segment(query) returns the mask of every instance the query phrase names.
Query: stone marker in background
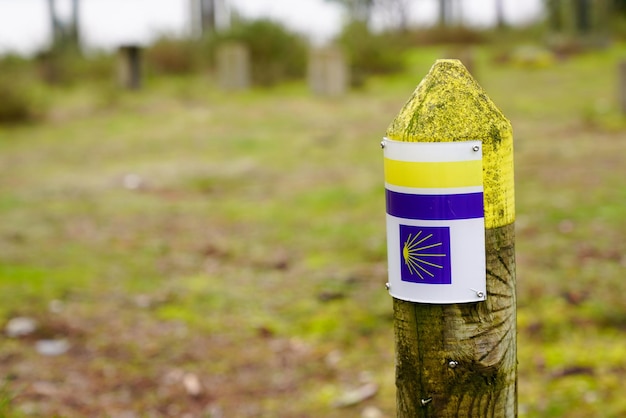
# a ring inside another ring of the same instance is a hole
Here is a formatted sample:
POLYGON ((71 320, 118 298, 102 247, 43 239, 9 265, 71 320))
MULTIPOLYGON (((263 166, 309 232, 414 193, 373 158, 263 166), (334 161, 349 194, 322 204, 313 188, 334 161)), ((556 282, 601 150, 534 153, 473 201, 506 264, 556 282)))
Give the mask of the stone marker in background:
POLYGON ((349 70, 343 52, 337 48, 330 47, 312 50, 309 57, 308 72, 308 80, 310 89, 315 95, 336 97, 345 94, 349 84, 349 70))
POLYGON ((250 58, 248 49, 244 45, 236 43, 227 43, 220 46, 217 51, 217 68, 219 87, 224 90, 231 91, 245 90, 249 88, 250 84, 250 58))
POLYGON ((127 89, 136 90, 141 87, 141 48, 136 45, 124 45, 119 47, 118 54, 118 76, 120 85, 127 89))

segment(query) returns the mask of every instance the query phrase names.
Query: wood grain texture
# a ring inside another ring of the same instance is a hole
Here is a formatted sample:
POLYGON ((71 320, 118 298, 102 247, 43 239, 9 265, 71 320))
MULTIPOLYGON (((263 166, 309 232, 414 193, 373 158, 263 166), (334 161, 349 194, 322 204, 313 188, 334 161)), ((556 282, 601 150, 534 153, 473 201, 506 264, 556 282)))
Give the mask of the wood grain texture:
POLYGON ((514 240, 513 224, 487 231, 486 242, 488 272, 487 283, 487 301, 478 303, 445 305, 418 304, 394 299, 394 320, 396 347, 397 417, 512 417, 517 415, 516 356, 516 314, 514 240), (422 400, 433 399, 423 407, 422 400))

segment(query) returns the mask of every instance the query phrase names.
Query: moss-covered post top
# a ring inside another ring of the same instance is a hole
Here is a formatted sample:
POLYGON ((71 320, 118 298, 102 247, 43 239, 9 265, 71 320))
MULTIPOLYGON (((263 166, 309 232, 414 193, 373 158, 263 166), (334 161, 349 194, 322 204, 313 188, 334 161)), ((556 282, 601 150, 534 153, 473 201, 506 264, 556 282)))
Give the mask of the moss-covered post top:
POLYGON ((386 136, 393 140, 411 142, 444 142, 478 140, 483 142, 483 174, 485 197, 485 227, 490 229, 514 223, 513 137, 511 124, 484 91, 459 60, 443 59, 436 62, 387 129, 386 136))

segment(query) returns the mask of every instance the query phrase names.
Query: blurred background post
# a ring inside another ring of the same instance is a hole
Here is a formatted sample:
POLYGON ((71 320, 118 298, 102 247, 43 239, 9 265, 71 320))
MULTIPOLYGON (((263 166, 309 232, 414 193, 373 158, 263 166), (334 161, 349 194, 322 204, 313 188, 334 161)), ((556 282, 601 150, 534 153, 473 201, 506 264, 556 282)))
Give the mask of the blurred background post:
POLYGON ((123 45, 119 47, 118 54, 118 74, 120 85, 126 89, 135 90, 139 89, 141 86, 141 47, 137 45, 123 45))

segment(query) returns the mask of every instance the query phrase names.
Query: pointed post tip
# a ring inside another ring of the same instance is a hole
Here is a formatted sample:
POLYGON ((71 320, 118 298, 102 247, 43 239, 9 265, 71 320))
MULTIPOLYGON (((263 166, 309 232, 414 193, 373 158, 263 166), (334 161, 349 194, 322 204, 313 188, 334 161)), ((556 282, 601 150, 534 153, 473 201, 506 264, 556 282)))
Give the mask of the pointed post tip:
POLYGON ((470 72, 460 59, 437 59, 426 76, 424 80, 430 79, 434 77, 440 77, 464 79, 470 80, 473 83, 480 89, 480 87, 470 72))
POLYGON ((482 142, 484 147, 484 170, 492 174, 485 179, 485 215, 486 225, 491 228, 512 223, 514 219, 513 170, 513 136, 510 122, 491 100, 485 91, 471 75, 459 59, 440 59, 435 62, 429 72, 419 84, 412 95, 388 127, 385 136, 393 140, 409 142, 447 142, 477 140, 482 142))
POLYGON ((484 90, 459 59, 438 59, 433 64, 430 70, 419 84, 413 94, 387 129, 386 136, 392 139, 408 141, 439 142, 479 139, 487 139, 492 135, 494 124, 497 131, 510 130, 510 124, 506 118, 490 99, 484 90))

